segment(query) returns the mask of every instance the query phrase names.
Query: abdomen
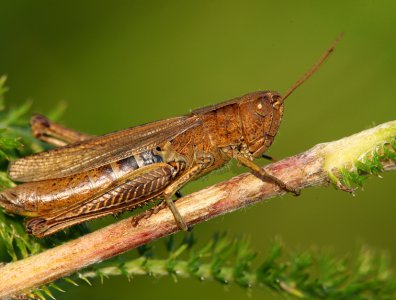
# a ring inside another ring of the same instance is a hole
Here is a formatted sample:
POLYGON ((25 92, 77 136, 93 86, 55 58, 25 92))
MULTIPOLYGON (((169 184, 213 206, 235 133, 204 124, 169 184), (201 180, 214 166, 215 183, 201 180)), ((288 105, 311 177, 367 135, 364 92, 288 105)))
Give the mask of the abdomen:
POLYGON ((162 162, 162 158, 151 151, 147 151, 95 169, 63 178, 32 182, 25 183, 0 193, 0 203, 9 212, 27 216, 37 216, 45 214, 49 211, 61 209, 104 193, 110 189, 115 187, 128 177, 135 171, 140 168, 155 163, 162 162))

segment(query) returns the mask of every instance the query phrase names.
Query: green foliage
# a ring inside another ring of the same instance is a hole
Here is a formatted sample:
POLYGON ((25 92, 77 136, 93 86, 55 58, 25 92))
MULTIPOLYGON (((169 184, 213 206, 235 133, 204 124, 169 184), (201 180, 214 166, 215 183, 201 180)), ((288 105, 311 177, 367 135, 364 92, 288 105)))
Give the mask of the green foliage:
POLYGON ((6 216, 1 212, 0 215, 0 239, 2 241, 7 253, 11 257, 12 261, 16 261, 27 257, 33 254, 41 252, 44 248, 41 244, 36 241, 36 239, 26 233, 23 228, 20 224, 14 222, 8 221, 6 216))
MULTIPOLYGON (((32 101, 27 101, 23 104, 17 107, 10 107, 6 109, 4 103, 4 94, 8 89, 4 86, 6 78, 7 77, 3 76, 0 79, 0 190, 11 187, 15 185, 8 177, 6 172, 8 163, 11 160, 48 149, 49 146, 36 139, 32 136, 29 126, 29 117, 28 113, 32 105, 32 101)), ((60 102, 54 109, 47 114, 50 118, 54 120, 58 119, 67 106, 64 102, 60 102)))
POLYGON ((31 136, 28 126, 28 121, 26 114, 29 110, 31 106, 31 102, 27 102, 19 107, 12 107, 8 109, 5 109, 4 102, 4 93, 8 90, 4 86, 6 77, 2 76, 0 79, 0 189, 8 188, 15 185, 7 176, 6 172, 8 161, 32 153, 43 150, 43 145, 31 136))
POLYGON ((360 159, 354 163, 354 166, 351 171, 345 168, 340 170, 340 174, 341 176, 340 180, 343 185, 351 189, 355 186, 362 187, 364 182, 367 178, 367 175, 374 175, 379 176, 382 171, 383 173, 383 163, 389 161, 396 162, 396 137, 389 142, 377 147, 370 152, 366 154, 360 159))

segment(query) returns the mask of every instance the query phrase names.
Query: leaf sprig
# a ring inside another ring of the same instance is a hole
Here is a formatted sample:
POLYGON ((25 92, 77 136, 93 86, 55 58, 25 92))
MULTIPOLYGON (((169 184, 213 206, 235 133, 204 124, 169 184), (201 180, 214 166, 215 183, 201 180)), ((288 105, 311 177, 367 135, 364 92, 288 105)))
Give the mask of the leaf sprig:
POLYGON ((383 172, 383 162, 388 160, 396 162, 396 137, 389 141, 379 146, 371 151, 367 153, 363 156, 359 160, 355 162, 354 167, 351 169, 344 168, 340 170, 341 176, 341 183, 347 187, 352 188, 356 186, 362 187, 368 175, 380 176, 380 173, 383 172))
MULTIPOLYGON (((362 247, 356 255, 343 258, 313 250, 289 253, 279 239, 275 240, 265 256, 260 255, 250 247, 247 238, 232 238, 225 234, 215 236, 209 243, 200 248, 195 244, 191 245, 186 238, 178 245, 167 252, 167 256, 159 259, 152 248, 145 249, 137 258, 129 260, 113 260, 109 262, 97 265, 81 273, 78 277, 87 281, 92 278, 100 278, 102 282, 108 276, 126 276, 130 278, 141 275, 157 277, 170 276, 176 280, 180 278, 195 278, 201 281, 208 280, 216 281, 224 285, 236 284, 245 289, 264 288, 279 294, 302 299, 382 299, 386 300, 394 299, 396 295, 396 282, 389 268, 389 260, 387 255, 375 252, 366 247, 362 247)), ((176 244, 175 239, 171 238, 166 243, 176 244)))

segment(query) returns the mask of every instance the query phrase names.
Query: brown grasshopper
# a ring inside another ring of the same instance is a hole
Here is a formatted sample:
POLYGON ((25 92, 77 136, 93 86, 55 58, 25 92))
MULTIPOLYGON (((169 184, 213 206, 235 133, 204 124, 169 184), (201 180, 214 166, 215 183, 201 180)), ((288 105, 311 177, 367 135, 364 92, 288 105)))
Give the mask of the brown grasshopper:
POLYGON ((34 116, 31 121, 32 132, 37 138, 58 147, 14 161, 9 166, 9 177, 24 184, 0 192, 0 204, 8 212, 28 217, 26 225, 28 231, 39 238, 49 235, 73 225, 107 215, 133 209, 154 199, 163 199, 165 204, 170 208, 179 227, 187 231, 187 226, 172 200, 173 195, 188 182, 212 171, 220 167, 233 158, 251 170, 255 175, 264 180, 272 180, 281 188, 297 194, 298 190, 276 178, 252 161, 261 156, 270 147, 278 130, 283 114, 285 99, 300 85, 315 72, 335 48, 338 38, 308 73, 303 76, 283 97, 277 92, 269 91, 259 91, 215 105, 195 110, 187 115, 163 120, 99 136, 92 136, 74 131, 52 122, 41 116, 34 116))

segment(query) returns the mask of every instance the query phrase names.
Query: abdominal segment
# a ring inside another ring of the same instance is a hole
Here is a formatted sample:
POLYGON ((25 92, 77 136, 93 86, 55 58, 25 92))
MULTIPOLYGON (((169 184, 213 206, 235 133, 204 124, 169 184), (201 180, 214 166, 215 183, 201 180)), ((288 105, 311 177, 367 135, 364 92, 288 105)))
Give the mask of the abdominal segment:
POLYGON ((162 162, 162 158, 151 151, 146 151, 110 164, 74 175, 61 178, 30 182, 6 190, 0 193, 0 205, 8 212, 31 217, 43 215, 55 210, 58 210, 82 202, 117 186, 140 168, 153 164, 162 162))
POLYGON ((174 168, 166 163, 157 163, 139 169, 121 184, 108 190, 102 194, 91 198, 71 206, 28 220, 26 226, 29 232, 38 237, 42 237, 56 232, 70 226, 86 221, 98 218, 106 215, 118 213, 122 211, 129 210, 141 205, 150 200, 161 196, 163 189, 173 181, 174 172, 174 168))

